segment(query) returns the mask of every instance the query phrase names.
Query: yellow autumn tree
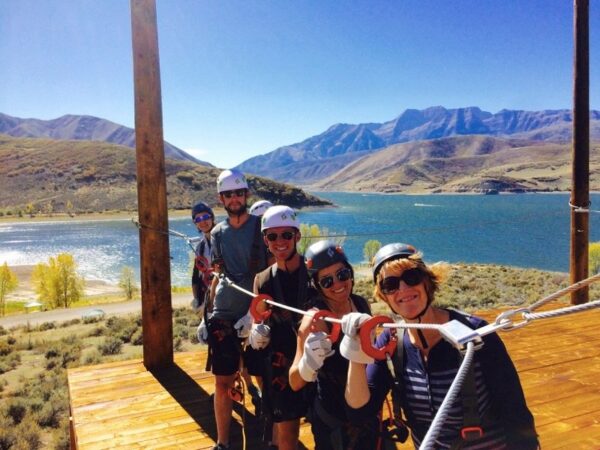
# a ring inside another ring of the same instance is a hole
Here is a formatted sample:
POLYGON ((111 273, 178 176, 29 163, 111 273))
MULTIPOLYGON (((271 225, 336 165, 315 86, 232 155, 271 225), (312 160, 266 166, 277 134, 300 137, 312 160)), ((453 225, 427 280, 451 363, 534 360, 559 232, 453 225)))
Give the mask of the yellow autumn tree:
POLYGON ((61 253, 55 258, 50 256, 48 264, 40 263, 35 266, 32 275, 32 281, 35 291, 38 295, 38 300, 51 308, 57 308, 62 307, 67 308, 73 303, 79 300, 83 295, 84 280, 76 273, 76 263, 72 255, 68 253, 61 253))
POLYGON ((18 280, 15 274, 9 269, 8 265, 5 261, 4 263, 0 268, 0 315, 3 316, 5 315, 6 300, 6 295, 17 287, 18 283, 18 280))
POLYGON ((320 240, 327 239, 341 246, 345 240, 345 236, 332 233, 331 234, 327 228, 321 228, 315 224, 306 224, 302 223, 300 226, 301 238, 297 246, 297 253, 304 254, 307 248, 314 243, 320 240))
POLYGON ((133 268, 128 266, 122 268, 121 276, 119 281, 119 285, 123 290, 127 300, 131 300, 136 294, 139 290, 139 289, 135 282, 135 276, 133 268))
POLYGON ((369 264, 371 263, 373 258, 377 252, 381 247, 381 242, 377 240, 368 240, 365 244, 364 248, 363 249, 363 254, 367 263, 369 264))
POLYGON ((588 254, 589 262, 589 276, 594 275, 600 272, 600 242, 594 242, 589 244, 588 254))

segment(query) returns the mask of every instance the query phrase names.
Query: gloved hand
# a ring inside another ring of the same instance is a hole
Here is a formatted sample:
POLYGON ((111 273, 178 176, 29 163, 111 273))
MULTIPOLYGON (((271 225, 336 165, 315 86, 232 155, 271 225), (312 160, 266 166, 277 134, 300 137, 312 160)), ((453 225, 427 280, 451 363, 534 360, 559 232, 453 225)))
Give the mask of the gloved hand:
POLYGON ((250 331, 249 342, 251 347, 256 350, 264 349, 269 345, 270 341, 270 327, 262 323, 258 324, 253 324, 250 331))
POLYGON ((191 303, 191 306, 194 312, 198 313, 202 317, 204 313, 205 303, 202 299, 194 298, 191 303))
POLYGON ((328 336, 325 332, 320 331, 316 332, 311 332, 308 336, 304 344, 304 352, 299 364, 299 372, 302 378, 308 382, 312 382, 316 380, 317 376, 317 371, 323 366, 325 359, 335 353, 332 349, 332 344, 328 336))
POLYGON ((207 345, 208 343, 208 331, 207 326, 204 320, 204 318, 199 325, 197 329, 197 336, 199 343, 203 345, 207 345))
POLYGON ((252 324, 253 324, 253 318, 248 311, 245 315, 236 322, 233 327, 237 330, 238 337, 244 339, 249 337, 252 324))
POLYGON ((353 312, 343 316, 341 320, 341 326, 344 336, 340 344, 340 354, 350 361, 365 364, 373 363, 374 359, 366 354, 362 349, 359 334, 360 326, 372 317, 370 315, 362 313, 353 312))

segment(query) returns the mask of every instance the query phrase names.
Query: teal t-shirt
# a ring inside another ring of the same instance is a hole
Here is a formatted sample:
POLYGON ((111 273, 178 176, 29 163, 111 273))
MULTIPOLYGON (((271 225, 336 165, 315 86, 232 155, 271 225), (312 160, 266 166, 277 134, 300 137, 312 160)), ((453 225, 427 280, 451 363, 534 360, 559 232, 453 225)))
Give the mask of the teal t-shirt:
MULTIPOLYGON (((252 292, 254 278, 257 271, 263 270, 267 265, 267 249, 260 234, 260 218, 250 215, 244 224, 239 228, 232 227, 227 219, 214 228, 211 235, 212 260, 223 258, 226 276, 237 285, 252 292), (252 249, 255 244, 259 245, 255 256, 258 260, 253 272, 251 265, 252 249)), ((252 297, 229 286, 224 286, 220 280, 216 289, 213 307, 213 317, 223 320, 237 320, 247 313, 252 297)))

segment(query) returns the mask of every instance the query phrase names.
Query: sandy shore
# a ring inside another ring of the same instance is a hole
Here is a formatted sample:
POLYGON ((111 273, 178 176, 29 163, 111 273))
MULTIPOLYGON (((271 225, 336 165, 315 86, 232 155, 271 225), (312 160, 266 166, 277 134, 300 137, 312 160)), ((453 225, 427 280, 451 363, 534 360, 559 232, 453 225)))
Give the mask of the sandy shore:
MULTIPOLYGON (((33 289, 31 281, 31 276, 34 266, 32 265, 20 265, 18 266, 9 266, 10 270, 17 276, 18 282, 17 289, 8 294, 7 300, 20 301, 31 301, 36 300, 37 296, 33 289)), ((116 285, 108 283, 104 281, 96 280, 85 280, 84 292, 86 296, 107 295, 120 293, 121 289, 116 285)))

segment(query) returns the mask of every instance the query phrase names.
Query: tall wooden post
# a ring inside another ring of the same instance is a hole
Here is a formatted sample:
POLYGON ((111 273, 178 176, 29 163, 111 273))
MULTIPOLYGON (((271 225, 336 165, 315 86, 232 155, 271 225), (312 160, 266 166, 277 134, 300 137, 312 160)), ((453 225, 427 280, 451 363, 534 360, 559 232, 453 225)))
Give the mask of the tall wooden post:
MULTIPOLYGON (((584 208, 589 208, 589 0, 574 0, 574 49, 573 122, 572 178, 571 205, 584 208)), ((572 284, 588 277, 589 212, 579 212, 571 207, 570 279, 572 284)), ((587 303, 589 296, 589 289, 585 287, 571 294, 571 304, 587 303)))
POLYGON ((161 96, 156 10, 155 0, 131 0, 133 57, 134 67, 136 154, 137 165, 138 211, 140 226, 141 286, 142 302, 143 351, 144 364, 148 370, 166 367, 173 364, 171 284, 170 279, 170 259, 168 235, 168 220, 161 96))

